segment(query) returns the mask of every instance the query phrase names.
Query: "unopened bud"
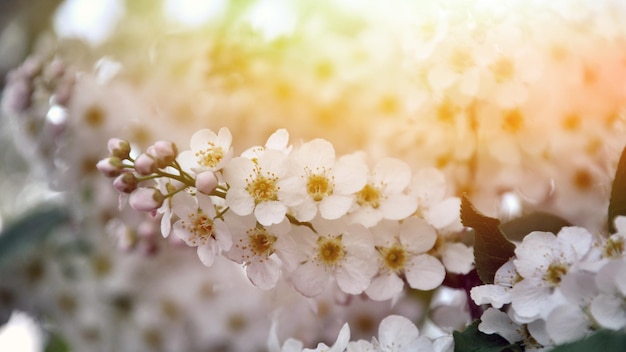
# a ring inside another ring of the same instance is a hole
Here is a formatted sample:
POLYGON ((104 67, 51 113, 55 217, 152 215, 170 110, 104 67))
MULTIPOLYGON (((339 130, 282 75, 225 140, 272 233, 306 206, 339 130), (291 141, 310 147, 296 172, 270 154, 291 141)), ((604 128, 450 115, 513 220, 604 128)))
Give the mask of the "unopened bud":
POLYGON ((178 154, 177 147, 173 142, 165 141, 158 141, 148 148, 147 153, 153 157, 157 162, 159 168, 163 168, 171 164, 176 158, 178 154))
POLYGON ((96 166, 99 171, 104 175, 108 177, 115 177, 121 174, 124 168, 124 166, 121 159, 117 157, 113 156, 99 161, 96 166))
POLYGON ((153 157, 145 153, 138 156, 134 163, 135 167, 135 170, 139 175, 146 176, 153 174, 158 168, 156 161, 153 157))
POLYGON ((129 199, 129 203, 132 208, 138 211, 151 212, 159 208, 163 204, 165 197, 160 191, 154 188, 150 187, 140 187, 131 193, 129 199))
POLYGON ((196 176, 196 181, 195 185, 198 191, 208 195, 212 193, 216 188, 218 184, 218 180, 214 172, 208 171, 204 171, 206 172, 202 172, 196 176))
POLYGON ((116 178, 113 182, 113 186, 121 193, 130 193, 137 189, 138 183, 136 176, 131 172, 124 172, 116 178))
POLYGON ((107 145, 110 155, 115 156, 123 160, 128 158, 130 153, 131 149, 129 142, 125 140, 117 138, 110 138, 107 145))

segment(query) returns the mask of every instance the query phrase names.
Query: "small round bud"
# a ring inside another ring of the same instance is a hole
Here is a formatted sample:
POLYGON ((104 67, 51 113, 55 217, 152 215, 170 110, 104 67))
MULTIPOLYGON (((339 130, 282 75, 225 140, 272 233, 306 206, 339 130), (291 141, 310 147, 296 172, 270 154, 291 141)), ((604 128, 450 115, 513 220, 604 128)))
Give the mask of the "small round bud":
POLYGON ((99 171, 104 175, 108 177, 115 177, 121 174, 124 168, 124 166, 120 158, 114 156, 99 160, 96 166, 99 171))
POLYGON ((110 155, 115 156, 123 160, 128 158, 130 153, 131 149, 129 142, 125 140, 117 138, 112 138, 108 141, 107 145, 110 155))
POLYGON ((195 185, 198 191, 208 195, 212 193, 216 188, 218 184, 218 180, 214 172, 208 171, 204 171, 206 172, 202 172, 196 176, 196 181, 195 185))
POLYGON ((131 193, 129 199, 129 203, 132 208, 138 211, 147 212, 151 212, 159 208, 163 204, 165 197, 160 191, 155 188, 151 187, 140 187, 131 193))
POLYGON ((137 189, 138 183, 136 176, 131 172, 125 172, 120 175, 113 180, 113 185, 119 193, 130 193, 137 189))
POLYGON ((163 168, 171 164, 176 158, 178 154, 177 147, 173 142, 165 141, 158 141, 148 148, 147 153, 153 157, 157 162, 159 168, 163 168))
POLYGON ((136 172, 140 175, 145 176, 151 175, 156 171, 158 167, 155 159, 148 154, 144 153, 138 156, 134 163, 136 172))

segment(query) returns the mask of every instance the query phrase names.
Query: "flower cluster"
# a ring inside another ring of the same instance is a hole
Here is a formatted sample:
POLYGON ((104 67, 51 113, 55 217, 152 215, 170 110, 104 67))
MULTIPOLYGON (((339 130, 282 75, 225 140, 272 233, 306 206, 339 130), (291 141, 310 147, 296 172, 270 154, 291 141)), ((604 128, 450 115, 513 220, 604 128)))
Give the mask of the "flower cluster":
POLYGON ((623 306, 626 290, 624 279, 626 260, 625 252, 626 226, 626 217, 616 217, 617 232, 606 238, 593 235, 584 228, 572 226, 564 227, 556 234, 538 231, 528 234, 515 249, 515 256, 497 271, 493 284, 474 287, 471 291, 471 296, 477 304, 487 304, 491 306, 483 313, 479 329, 487 334, 497 333, 513 344, 520 342, 528 349, 550 347, 581 339, 600 329, 623 330, 626 326, 626 315, 623 306))
POLYGON ((406 282, 412 289, 433 290, 443 283, 446 272, 467 273, 472 267, 473 258, 471 248, 458 241, 456 234, 460 229, 458 198, 444 198, 445 190, 424 189, 422 182, 425 174, 437 180, 437 170, 431 169, 421 170, 414 175, 408 165, 396 159, 384 158, 371 167, 362 152, 337 157, 332 143, 316 138, 297 147, 290 145, 288 132, 281 128, 271 135, 263 146, 250 147, 239 156, 234 156, 231 133, 226 127, 216 133, 204 128, 191 136, 190 149, 180 152, 174 142, 158 141, 134 158, 129 142, 114 137, 108 144, 109 156, 98 163, 98 168, 104 175, 113 179, 113 185, 120 193, 121 206, 127 200, 131 208, 160 217, 162 236, 167 237, 172 233, 191 247, 196 247, 201 262, 209 267, 217 255, 223 254, 230 259, 245 266, 249 280, 262 289, 274 288, 282 274, 305 296, 318 296, 333 280, 344 293, 356 295, 364 292, 373 300, 387 300, 401 293, 406 282))
POLYGON ((378 338, 373 337, 371 341, 364 340, 350 341, 350 328, 348 324, 344 324, 334 344, 330 347, 324 343, 319 343, 315 349, 303 348, 302 342, 296 339, 288 339, 281 347, 276 336, 276 323, 272 327, 268 344, 268 351, 273 352, 321 352, 325 351, 340 352, 409 352, 413 351, 434 352, 450 352, 454 350, 454 344, 451 336, 444 336, 433 340, 425 336, 421 336, 418 328, 410 320, 405 317, 397 315, 390 315, 381 321, 378 330, 378 338))

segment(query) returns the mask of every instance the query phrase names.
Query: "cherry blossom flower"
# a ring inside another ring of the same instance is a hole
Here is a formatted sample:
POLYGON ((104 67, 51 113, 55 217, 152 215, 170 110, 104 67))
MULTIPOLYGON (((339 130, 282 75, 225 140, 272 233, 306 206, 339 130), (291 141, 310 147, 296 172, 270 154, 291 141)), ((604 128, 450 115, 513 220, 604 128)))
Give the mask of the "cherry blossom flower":
POLYGON ((288 157, 284 153, 274 150, 266 150, 256 161, 243 157, 237 157, 231 160, 225 167, 223 171, 224 178, 230 187, 226 196, 226 204, 234 212, 239 215, 244 216, 253 212, 257 220, 263 225, 268 225, 280 223, 284 219, 287 212, 287 207, 281 200, 283 193, 291 184, 284 181, 289 171, 288 157))
POLYGON ((186 150, 180 153, 177 158, 184 170, 199 173, 203 171, 216 171, 222 169, 232 157, 233 151, 231 146, 232 140, 232 136, 228 128, 221 128, 217 135, 211 129, 203 129, 196 132, 192 135, 190 142, 190 150, 186 150))
POLYGON ((280 276, 281 258, 287 263, 287 267, 295 266, 294 260, 290 258, 288 254, 281 251, 281 242, 292 240, 288 235, 291 227, 289 223, 285 218, 280 224, 265 226, 258 224, 254 216, 237 216, 229 212, 225 216, 225 220, 231 232, 233 240, 233 245, 226 255, 230 259, 245 266, 248 277, 253 284, 262 289, 269 289, 275 286, 280 276))
POLYGON ((174 224, 173 229, 174 234, 185 242, 188 246, 197 247, 197 253, 202 263, 206 266, 211 266, 216 255, 231 248, 232 242, 230 231, 222 219, 216 218, 216 210, 209 196, 199 193, 195 197, 187 193, 180 193, 180 196, 172 198, 172 207, 173 211, 180 219, 174 224))
POLYGON ((367 227, 371 227, 375 225, 382 219, 400 220, 405 218, 412 214, 417 208, 417 199, 410 195, 404 193, 409 184, 411 177, 411 171, 408 165, 400 160, 389 158, 383 158, 376 165, 372 171, 368 182, 356 195, 356 207, 350 211, 350 219, 367 227))
POLYGON ((436 288, 442 283, 445 276, 445 269, 439 260, 427 253, 434 245, 437 239, 436 231, 422 219, 415 217, 411 217, 400 223, 393 221, 384 221, 372 229, 375 237, 375 242, 378 253, 379 273, 375 276, 366 292, 369 297, 376 300, 384 300, 389 299, 400 293, 404 286, 403 277, 413 289, 430 290, 436 288))
POLYGON ((583 260, 590 250, 592 243, 592 236, 585 228, 573 227, 563 227, 556 236, 552 233, 536 231, 526 236, 523 241, 515 250, 516 257, 514 265, 522 280, 515 284, 511 290, 512 304, 517 319, 521 322, 529 322, 541 317, 545 319, 550 310, 564 300, 562 294, 554 288, 559 287, 564 275, 572 269, 576 270, 576 265, 583 260))
POLYGON ((289 187, 292 190, 299 190, 296 194, 292 194, 286 199, 287 205, 292 208, 295 216, 299 221, 311 221, 319 212, 324 219, 338 219, 347 213, 355 200, 355 194, 365 186, 367 179, 367 166, 361 154, 346 155, 335 161, 335 150, 331 143, 322 139, 315 139, 302 145, 294 154, 295 169, 299 178, 291 180, 289 187))
POLYGON ((361 294, 369 285, 372 277, 378 268, 376 262, 371 260, 375 255, 372 233, 360 224, 347 224, 343 219, 332 221, 317 218, 312 223, 317 233, 303 226, 299 226, 300 233, 293 235, 297 238, 295 243, 302 258, 298 261, 301 263, 290 276, 291 281, 299 292, 306 296, 316 296, 322 293, 328 285, 330 280, 334 279, 342 291, 349 294, 361 294))

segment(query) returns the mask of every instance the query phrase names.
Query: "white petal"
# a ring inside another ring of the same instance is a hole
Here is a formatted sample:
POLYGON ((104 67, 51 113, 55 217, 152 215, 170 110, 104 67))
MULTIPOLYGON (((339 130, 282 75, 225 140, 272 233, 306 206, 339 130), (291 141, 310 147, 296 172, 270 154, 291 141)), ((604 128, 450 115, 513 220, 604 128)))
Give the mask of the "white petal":
POLYGON ((378 340, 384 351, 417 351, 418 349, 414 348, 418 341, 419 335, 419 331, 415 324, 405 317, 397 315, 390 315, 382 320, 379 326, 378 335, 378 340))
POLYGON ((394 273, 383 273, 373 279, 370 285, 365 292, 370 298, 377 301, 381 301, 391 299, 402 291, 404 286, 404 282, 394 273))
POLYGON ((229 227, 227 225, 223 220, 219 219, 214 219, 214 234, 220 249, 226 251, 230 249, 232 245, 232 238, 229 227))
POLYGON ((333 194, 323 199, 319 204, 319 209, 321 216, 325 219, 334 220, 344 216, 353 204, 354 198, 350 196, 337 195, 333 194))
POLYGON ((401 194, 396 194, 392 195, 389 195, 385 200, 381 202, 380 207, 383 214, 386 219, 395 220, 400 220, 404 219, 414 213, 417 209, 418 204, 417 199, 413 196, 401 194))
POLYGON ((272 258, 268 258, 262 261, 255 260, 246 267, 248 277, 253 284, 263 290, 267 290, 273 288, 276 284, 280 275, 280 268, 278 262, 272 258))
POLYGON ((452 273, 465 274, 472 270, 474 259, 473 248, 465 245, 462 243, 447 243, 442 254, 442 261, 446 269, 452 273))
POLYGON ((421 290, 431 290, 436 288, 441 285, 445 277, 446 270, 439 260, 427 254, 423 254, 415 257, 411 258, 405 269, 405 274, 410 287, 421 290))
POLYGON ((366 227, 371 227, 377 224, 383 217, 382 212, 369 206, 359 206, 355 211, 350 214, 350 218, 352 222, 360 224, 366 227))
POLYGON ((355 153, 353 154, 345 155, 338 160, 333 167, 333 173, 335 188, 334 187, 335 192, 345 195, 355 193, 361 190, 367 182, 368 168, 362 153, 355 153))
POLYGON ((266 148, 271 149, 282 150, 286 148, 289 140, 289 134, 287 130, 282 128, 276 131, 270 136, 265 144, 266 148))
POLYGON ((411 171, 409 166, 403 161, 392 158, 383 158, 377 163, 373 172, 373 179, 375 183, 382 182, 385 186, 385 191, 390 194, 400 193, 403 192, 408 185, 411 179, 411 171))
POLYGON ((247 185, 246 179, 250 179, 256 176, 254 172, 255 165, 253 161, 249 159, 242 157, 237 157, 230 160, 228 164, 226 165, 222 171, 223 176, 225 181, 232 187, 241 188, 245 188, 247 185))
POLYGON ((198 209, 196 198, 189 194, 185 192, 177 193, 177 196, 172 198, 172 202, 171 206, 172 210, 179 218, 183 219, 187 219, 189 215, 197 213, 198 209))
POLYGON ((436 228, 440 229, 452 224, 460 219, 460 199, 455 197, 451 197, 444 200, 436 204, 435 204, 425 211, 424 216, 425 219, 436 228))
POLYGON ((472 299, 477 305, 490 304, 495 308, 501 308, 505 304, 511 303, 510 289, 502 286, 488 284, 490 285, 486 285, 476 286, 471 289, 470 294, 472 299))
POLYGON ((403 222, 400 227, 399 239, 404 248, 415 253, 423 253, 432 249, 437 239, 437 234, 434 228, 425 221, 417 217, 410 217, 403 222))
POLYGON ((610 295, 601 294, 595 297, 590 306, 590 310, 593 317, 602 327, 614 330, 618 330, 626 327, 626 312, 623 308, 624 299, 621 297, 610 295))
POLYGON ((214 143, 217 138, 217 136, 212 130, 208 129, 201 129, 192 135, 190 142, 190 148, 194 153, 198 151, 203 150, 207 148, 209 142, 214 143))
POLYGON ((330 142, 318 138, 303 144, 299 149, 298 154, 299 160, 310 168, 312 172, 316 172, 316 168, 328 168, 332 167, 335 161, 335 151, 333 146, 330 142))
POLYGON ((339 287, 343 292, 356 295, 362 293, 369 285, 372 277, 377 270, 376 263, 371 260, 357 258, 353 256, 348 256, 343 262, 341 266, 337 268, 335 274, 337 283, 339 287))
POLYGON ((548 334, 557 344, 561 344, 575 341, 581 339, 586 335, 591 332, 588 319, 584 312, 579 307, 572 305, 563 305, 552 310, 546 321, 546 326, 548 334))
POLYGON ((488 308, 481 317, 481 322, 479 325, 479 330, 484 333, 488 334, 492 334, 496 333, 506 339, 510 343, 514 343, 523 339, 520 326, 513 322, 506 313, 494 308, 488 308))
POLYGON ((202 264, 208 267, 212 265, 214 261, 216 253, 218 250, 216 243, 210 240, 207 244, 198 246, 197 249, 197 254, 202 264))
POLYGON ((243 216, 251 214, 255 207, 254 200, 250 194, 244 189, 238 188, 232 188, 227 192, 225 201, 227 206, 234 212, 239 215, 243 216))
POLYGON ((313 297, 322 293, 328 284, 329 276, 325 270, 315 262, 310 261, 303 264, 294 271, 290 278, 296 289, 302 294, 307 297, 313 297))
POLYGON ((280 202, 276 201, 267 201, 258 204, 255 209, 254 213, 256 218, 261 225, 268 226, 273 224, 277 224, 283 221, 287 210, 286 206, 280 202))
POLYGON ((225 127, 221 127, 219 131, 217 136, 215 139, 215 143, 217 146, 221 146, 225 151, 229 149, 232 142, 232 135, 229 129, 225 127))
POLYGON ((184 171, 194 174, 192 170, 198 168, 198 160, 194 153, 190 150, 185 150, 180 152, 176 159, 184 171))

